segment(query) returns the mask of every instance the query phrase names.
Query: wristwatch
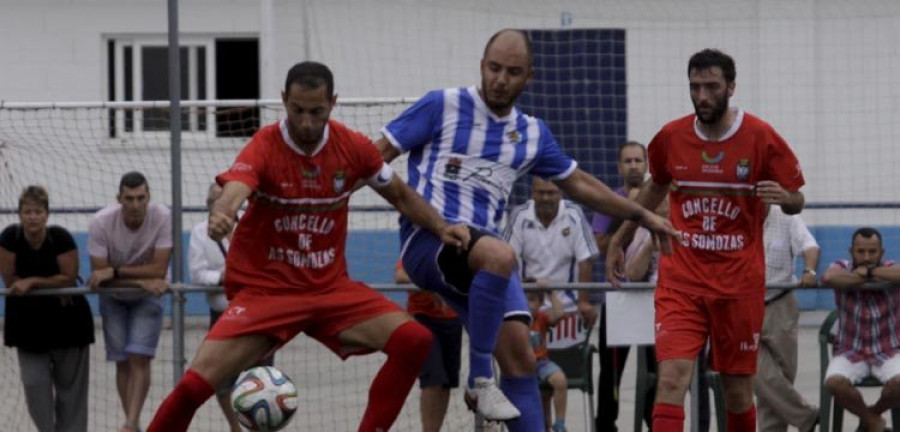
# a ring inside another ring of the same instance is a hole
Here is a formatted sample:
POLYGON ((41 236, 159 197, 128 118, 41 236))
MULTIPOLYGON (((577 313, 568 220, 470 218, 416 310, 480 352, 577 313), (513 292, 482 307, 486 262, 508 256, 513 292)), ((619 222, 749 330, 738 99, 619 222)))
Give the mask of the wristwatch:
POLYGON ((807 268, 803 270, 804 275, 805 274, 810 274, 814 276, 818 275, 817 274, 815 270, 807 268))

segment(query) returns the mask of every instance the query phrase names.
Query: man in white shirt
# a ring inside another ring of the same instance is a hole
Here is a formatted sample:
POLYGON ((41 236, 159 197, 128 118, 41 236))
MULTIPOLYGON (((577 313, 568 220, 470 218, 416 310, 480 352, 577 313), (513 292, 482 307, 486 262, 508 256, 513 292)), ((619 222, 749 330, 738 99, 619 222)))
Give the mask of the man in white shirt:
MULTIPOLYGON (((818 419, 818 408, 809 405, 792 386, 797 372, 798 353, 797 340, 799 313, 796 295, 793 290, 768 289, 765 298, 765 315, 761 336, 755 389, 758 401, 759 432, 785 432, 790 424, 802 431, 813 431, 818 419)), ((764 237, 766 268, 766 283, 798 283, 794 273, 796 257, 802 256, 805 266, 798 286, 813 287, 817 285, 815 272, 821 253, 819 246, 802 219, 796 215, 785 215, 779 206, 768 206, 768 213, 764 226, 764 237)))
MULTIPOLYGON (((223 284, 225 272, 225 259, 232 235, 228 235, 218 244, 208 237, 208 221, 204 220, 194 226, 191 232, 189 252, 189 270, 192 283, 198 285, 219 286, 223 284)), ((230 394, 234 380, 229 380, 217 389, 216 398, 230 426, 232 432, 241 432, 242 428, 235 415, 230 403, 230 394)), ((228 302, 223 291, 207 292, 207 299, 210 309, 210 327, 214 324, 228 306, 228 302)), ((222 194, 223 188, 214 182, 209 188, 206 203, 208 209, 222 194)))
MULTIPOLYGON (((505 238, 516 253, 521 279, 532 279, 548 282, 590 282, 592 261, 599 253, 590 225, 579 206, 562 198, 562 192, 554 183, 535 177, 532 186, 532 199, 513 209, 504 234, 505 238)), ((567 312, 575 310, 585 318, 587 326, 593 326, 597 316, 597 311, 590 302, 586 290, 576 294, 570 290, 558 290, 553 293, 558 297, 567 312)))

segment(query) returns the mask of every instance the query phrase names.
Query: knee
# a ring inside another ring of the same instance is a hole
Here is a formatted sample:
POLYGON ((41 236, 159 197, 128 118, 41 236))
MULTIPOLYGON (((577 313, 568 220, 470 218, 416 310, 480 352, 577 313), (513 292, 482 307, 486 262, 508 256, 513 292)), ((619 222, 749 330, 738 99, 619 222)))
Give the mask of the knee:
POLYGON ((837 393, 846 388, 852 386, 850 380, 846 377, 838 375, 827 377, 825 381, 825 386, 832 394, 837 393))
POLYGON ((660 373, 657 384, 657 391, 664 394, 673 395, 683 395, 687 390, 689 378, 689 374, 684 374, 677 371, 671 371, 668 373, 660 373))
MULTIPOLYGON (((413 320, 409 320, 399 326, 394 332, 394 336, 399 336, 398 340, 400 349, 399 352, 403 357, 410 356, 411 358, 422 359, 423 363, 430 351, 434 337, 432 333, 428 328, 413 320)), ((395 350, 385 349, 386 352, 389 356, 395 350)))
POLYGON ((479 270, 485 270, 503 276, 510 276, 515 269, 517 264, 514 250, 506 243, 495 239, 486 237, 476 243, 475 247, 470 256, 470 267, 479 270))
POLYGON ((566 376, 561 372, 557 372, 550 376, 549 381, 555 392, 563 391, 567 391, 568 384, 566 376))

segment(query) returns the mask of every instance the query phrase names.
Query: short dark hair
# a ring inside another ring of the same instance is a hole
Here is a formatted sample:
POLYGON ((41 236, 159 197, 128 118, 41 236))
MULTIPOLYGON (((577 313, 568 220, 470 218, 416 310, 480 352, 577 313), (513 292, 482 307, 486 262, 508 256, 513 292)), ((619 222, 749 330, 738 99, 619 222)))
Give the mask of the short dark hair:
POLYGON ((873 237, 873 236, 877 237, 879 243, 879 247, 883 247, 883 238, 881 234, 877 229, 870 227, 861 227, 854 232, 851 238, 851 243, 859 236, 867 239, 873 237))
POLYGON ((528 67, 531 68, 533 67, 533 48, 531 40, 527 33, 525 31, 516 29, 504 29, 499 31, 492 35, 485 46, 483 54, 483 58, 487 56, 487 52, 490 47, 499 35, 508 32, 512 32, 516 33, 520 35, 524 41, 526 49, 526 54, 528 62, 528 67))
POLYGON ((621 161, 622 153, 626 148, 631 147, 639 147, 643 152, 645 160, 647 159, 647 150, 645 146, 639 142, 635 141, 625 141, 619 145, 618 150, 618 160, 621 161))
POLYGON ((44 208, 44 210, 49 211, 49 199, 47 190, 43 187, 38 185, 29 185, 23 189, 18 202, 18 211, 21 211, 23 205, 28 204, 36 204, 44 208))
POLYGON ((306 89, 316 89, 325 84, 328 97, 332 97, 334 93, 334 82, 333 75, 329 68, 324 64, 312 61, 305 61, 294 65, 288 72, 285 82, 284 92, 289 93, 291 84, 296 84, 306 89))
POLYGON ((692 55, 689 61, 687 73, 689 77, 692 70, 706 70, 715 67, 721 68, 724 77, 727 83, 735 82, 736 74, 736 70, 734 61, 732 57, 716 49, 705 49, 692 55))
POLYGON ((120 194, 125 188, 132 189, 139 187, 143 185, 147 185, 147 189, 149 190, 148 182, 145 176, 141 173, 137 171, 133 171, 127 173, 123 175, 120 181, 119 188, 120 194))

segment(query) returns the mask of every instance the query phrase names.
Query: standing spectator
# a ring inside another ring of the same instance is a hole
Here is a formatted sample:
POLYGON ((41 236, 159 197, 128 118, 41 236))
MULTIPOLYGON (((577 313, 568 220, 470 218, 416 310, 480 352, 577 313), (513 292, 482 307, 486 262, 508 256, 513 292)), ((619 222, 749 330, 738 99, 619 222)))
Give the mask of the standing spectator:
MULTIPOLYGON (((653 417, 653 430, 657 432, 682 431, 684 424, 684 398, 692 377, 697 355, 709 339, 711 368, 720 372, 724 389, 729 431, 756 431, 756 411, 753 399, 753 380, 757 367, 759 336, 764 318, 765 266, 762 232, 765 204, 780 205, 786 214, 800 213, 805 200, 799 189, 804 183, 800 164, 788 145, 768 123, 742 110, 728 106, 736 87, 736 70, 733 58, 717 50, 707 49, 693 55, 688 62, 689 91, 696 113, 669 122, 655 135, 648 148, 651 179, 642 189, 636 201, 648 208, 657 208, 668 193, 671 222, 681 233, 671 255, 662 255, 655 295, 656 354, 658 361, 658 385, 653 417)), ((618 288, 622 274, 623 246, 637 227, 627 220, 611 239, 607 259, 607 279, 618 288)))
POLYGON ((42 186, 27 186, 20 196, 18 204, 19 223, 6 227, 0 235, 0 274, 9 293, 6 299, 4 337, 5 345, 16 348, 28 412, 39 432, 86 432, 88 415, 89 345, 94 342, 93 318, 87 302, 83 295, 61 296, 25 296, 33 289, 75 287, 79 263, 75 241, 67 230, 58 226, 48 226, 49 202, 47 191, 42 186))
POLYGON ((860 418, 860 429, 869 432, 881 432, 886 430, 882 414, 889 409, 900 407, 900 318, 897 313, 900 308, 900 294, 895 287, 875 290, 859 290, 865 282, 883 282, 900 283, 900 267, 894 265, 893 261, 884 259, 883 239, 879 231, 866 227, 854 231, 850 251, 852 261, 842 259, 835 262, 827 269, 822 279, 824 285, 834 288, 839 317, 838 331, 832 358, 826 371, 825 385, 834 396, 835 402, 860 418), (867 406, 860 392, 854 385, 870 375, 884 383, 881 395, 874 405, 867 406))
POLYGON ((471 405, 489 420, 505 420, 511 432, 543 428, 539 387, 535 375, 536 364, 529 342, 530 314, 520 281, 515 273, 516 259, 511 247, 496 236, 514 180, 528 173, 552 180, 574 199, 591 207, 640 222, 660 236, 675 235, 669 223, 617 195, 594 177, 579 169, 576 162, 564 154, 545 122, 520 111, 514 104, 534 74, 531 41, 523 31, 507 29, 496 32, 485 45, 481 63, 481 84, 476 86, 431 91, 382 129, 383 138, 376 142, 385 160, 391 161, 404 152, 408 152, 409 184, 418 191, 449 221, 469 225, 472 241, 466 252, 458 253, 442 246, 438 238, 416 227, 405 218, 400 219, 404 267, 417 286, 439 293, 461 316, 468 327, 470 371, 465 396, 471 405), (496 355, 501 372, 499 387, 493 381, 492 355, 496 355))
POLYGON ((125 415, 125 422, 118 432, 139 432, 140 414, 151 384, 151 361, 155 354, 161 330, 163 309, 161 296, 168 288, 166 277, 172 249, 172 223, 170 210, 162 204, 151 203, 149 185, 144 175, 138 172, 129 172, 121 177, 117 197, 118 203, 100 210, 90 223, 88 249, 92 271, 88 285, 94 289, 102 287, 138 287, 143 291, 111 293, 100 291, 100 312, 103 319, 103 329, 108 361, 116 362, 116 386, 125 415))
MULTIPOLYGON (((515 253, 521 279, 534 279, 553 283, 590 282, 592 271, 592 260, 596 258, 599 252, 586 218, 578 205, 563 199, 561 190, 553 183, 534 176, 532 187, 532 199, 512 210, 504 235, 515 253)), ((578 312, 583 316, 587 325, 592 326, 597 318, 596 310, 589 301, 587 291, 580 291, 576 297, 571 291, 552 291, 548 297, 557 297, 563 305, 576 302, 578 312)))
MULTIPOLYGON (((605 296, 601 292, 590 297, 593 302, 599 305, 599 314, 598 345, 600 370, 597 388, 597 413, 595 428, 599 431, 615 431, 619 410, 619 388, 629 352, 630 346, 607 346, 607 318, 605 296)), ((647 152, 644 145, 635 141, 627 141, 619 145, 617 169, 623 184, 614 191, 621 196, 633 198, 640 189, 647 174, 647 152)), ((594 212, 591 225, 601 255, 605 256, 611 235, 618 227, 623 222, 601 212, 594 212)))
MULTIPOLYGON (((232 233, 227 234, 218 244, 208 237, 208 221, 202 221, 194 226, 191 232, 189 254, 189 269, 192 283, 199 285, 214 286, 220 286, 224 284, 225 270, 225 258, 231 241, 232 233)), ((229 380, 224 381, 216 391, 216 399, 233 432, 239 432, 243 431, 231 405, 231 391, 237 376, 229 380)), ((223 292, 207 292, 207 299, 210 309, 210 327, 212 327, 228 306, 228 300, 223 292)), ((214 182, 209 188, 207 199, 207 208, 211 210, 214 202, 221 196, 223 188, 214 182)), ((275 355, 271 355, 260 361, 259 365, 273 365, 275 355)))
MULTIPOLYGON (((782 290, 768 289, 765 298, 765 315, 760 340, 758 373, 755 381, 760 432, 785 432, 790 424, 802 431, 812 431, 818 421, 818 408, 809 405, 793 385, 797 373, 798 359, 798 332, 799 312, 796 295, 793 290, 782 290)), ((795 259, 801 255, 805 266, 798 286, 816 287, 816 271, 821 253, 819 247, 803 220, 797 215, 786 216, 779 206, 766 206, 768 211, 764 226, 764 238, 767 283, 798 283, 794 270, 795 259)))
MULTIPOLYGON (((413 291, 408 294, 407 311, 416 320, 431 331, 434 337, 431 349, 419 375, 420 392, 420 413, 423 432, 437 432, 441 429, 449 404, 451 389, 458 387, 461 362, 462 322, 453 310, 435 293, 424 291, 413 291)), ((402 261, 398 259, 394 271, 394 281, 399 284, 407 284, 412 283, 402 266, 402 261)))
MULTIPOLYGON (((554 327, 564 317, 565 313, 561 302, 557 296, 550 293, 530 291, 526 294, 532 319, 530 335, 537 363, 537 374, 539 382, 550 386, 551 392, 542 394, 542 407, 547 431, 556 432, 566 432, 565 419, 566 415, 568 383, 565 375, 561 368, 549 358, 547 343, 549 328, 554 327), (549 314, 540 310, 545 301, 545 294, 549 299, 551 307, 549 314), (551 398, 556 420, 551 423, 551 398)), ((530 278, 525 281, 535 281, 530 278)))

